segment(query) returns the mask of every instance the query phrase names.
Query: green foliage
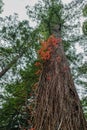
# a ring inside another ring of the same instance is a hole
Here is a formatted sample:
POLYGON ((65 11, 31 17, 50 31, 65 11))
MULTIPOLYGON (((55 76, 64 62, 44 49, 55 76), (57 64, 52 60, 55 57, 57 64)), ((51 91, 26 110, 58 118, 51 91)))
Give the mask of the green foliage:
POLYGON ((85 63, 84 62, 83 66, 79 67, 78 70, 79 68, 79 73, 82 74, 87 74, 87 64, 85 63))
POLYGON ((9 124, 11 119, 14 118, 15 114, 19 114, 20 112, 21 107, 24 105, 26 98, 26 90, 21 82, 21 84, 15 83, 17 84, 8 84, 6 87, 5 93, 4 94, 3 99, 4 103, 3 101, 2 106, 0 113, 0 124, 1 122, 0 126, 3 126, 4 124, 7 125, 9 124))
POLYGON ((86 97, 81 100, 81 101, 83 108, 86 119, 87 119, 87 97, 86 97))
POLYGON ((44 1, 39 1, 38 4, 34 4, 36 5, 32 8, 31 9, 28 5, 26 8, 27 8, 27 13, 29 17, 30 18, 35 21, 39 23, 40 23, 39 26, 39 33, 43 35, 42 36, 46 39, 50 35, 52 34, 52 30, 50 30, 54 27, 53 26, 57 25, 62 26, 64 22, 64 21, 61 16, 62 16, 62 12, 63 14, 62 10, 63 6, 61 2, 59 1, 49 0, 51 1, 44 0, 46 1, 42 0, 44 1))
POLYGON ((37 69, 37 68, 34 67, 34 66, 35 61, 32 65, 28 65, 24 71, 22 70, 20 71, 21 79, 20 81, 16 81, 15 83, 7 84, 5 87, 5 91, 2 97, 2 102, 3 100, 2 107, 0 110, 0 126, 6 126, 4 127, 8 130, 16 128, 15 127, 19 128, 19 126, 20 126, 24 128, 31 127, 32 124, 28 122, 31 122, 31 111, 28 107, 30 106, 33 101, 32 100, 34 97, 34 92, 32 88, 34 84, 38 81, 38 76, 35 75, 35 73, 37 69))
POLYGON ((2 13, 3 9, 2 8, 4 4, 2 0, 0 0, 0 13, 2 13))
POLYGON ((86 36, 87 34, 87 22, 86 20, 83 24, 83 32, 86 36))
POLYGON ((21 22, 17 20, 17 15, 15 14, 16 15, 7 17, 1 21, 2 25, 0 32, 0 35, 2 39, 3 40, 1 45, 0 46, 0 58, 2 62, 0 62, 1 66, 0 66, 2 70, 6 69, 6 68, 9 64, 9 69, 13 71, 6 71, 7 73, 0 79, 4 81, 1 85, 4 89, 3 92, 3 96, 1 93, 0 101, 2 102, 2 106, 0 110, 0 126, 6 128, 7 130, 14 129, 15 129, 16 125, 19 129, 20 124, 23 127, 27 127, 32 125, 30 124, 28 124, 28 120, 30 120, 31 116, 31 112, 27 107, 31 103, 27 104, 29 98, 30 102, 33 94, 32 89, 33 84, 37 81, 37 79, 34 73, 36 69, 35 69, 33 61, 34 62, 36 58, 36 53, 35 51, 38 47, 38 35, 37 30, 32 30, 29 25, 29 22, 25 20, 26 21, 21 21, 21 22), (7 81, 6 85, 5 82, 5 81, 7 81))
POLYGON ((83 10, 83 16, 87 17, 87 6, 86 4, 83 10))
MULTIPOLYGON (((29 27, 29 22, 27 20, 23 21, 21 21, 21 22, 17 20, 17 15, 15 14, 14 16, 10 16, 5 18, 5 19, 1 21, 2 25, 0 32, 0 35, 2 39, 0 47, 0 51, 1 59, 2 62, 0 63, 1 65, 1 70, 3 71, 7 67, 10 69, 8 70, 12 69, 13 69, 13 72, 15 67, 15 73, 17 69, 18 71, 18 67, 16 66, 20 66, 20 68, 24 66, 29 62, 32 62, 36 56, 35 52, 37 40, 36 39, 38 36, 38 34, 34 32, 30 26, 29 27)), ((7 71, 5 73, 8 71, 7 69, 7 71)))

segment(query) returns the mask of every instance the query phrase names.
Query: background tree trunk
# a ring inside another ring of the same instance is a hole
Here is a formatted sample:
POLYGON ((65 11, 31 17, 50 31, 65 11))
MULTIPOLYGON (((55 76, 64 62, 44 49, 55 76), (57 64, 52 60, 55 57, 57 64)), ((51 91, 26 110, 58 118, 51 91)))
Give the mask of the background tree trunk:
MULTIPOLYGON (((83 113, 78 95, 75 88, 73 80, 71 74, 70 70, 64 51, 63 46, 61 41, 60 43, 58 43, 56 47, 53 48, 53 50, 51 58, 43 64, 43 69, 38 88, 38 92, 36 108, 35 126, 35 130, 87 130, 86 123, 83 113), (57 59, 57 57, 60 57, 60 60, 57 59), (51 76, 50 77, 48 80, 47 76, 51 76)), ((52 32, 56 37, 57 38, 60 36, 58 32, 58 28, 56 27, 55 27, 52 32)))

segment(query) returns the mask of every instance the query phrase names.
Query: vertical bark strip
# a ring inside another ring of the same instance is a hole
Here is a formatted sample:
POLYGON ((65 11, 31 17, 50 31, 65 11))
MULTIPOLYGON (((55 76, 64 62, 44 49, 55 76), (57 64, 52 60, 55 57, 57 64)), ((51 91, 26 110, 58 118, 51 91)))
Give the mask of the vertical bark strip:
MULTIPOLYGON (((86 123, 83 113, 78 95, 75 88, 73 80, 71 74, 69 66, 64 52, 62 42, 59 42, 57 46, 53 48, 53 50, 52 55, 50 59, 44 63, 43 67, 43 71, 41 76, 40 79, 38 90, 37 103, 36 105, 35 130, 87 130, 86 123), (61 57, 60 61, 57 60, 58 55, 59 56, 61 57), (47 79, 48 74, 50 77, 50 79, 47 79)), ((58 30, 54 28, 53 33, 57 38, 59 37, 58 30)))

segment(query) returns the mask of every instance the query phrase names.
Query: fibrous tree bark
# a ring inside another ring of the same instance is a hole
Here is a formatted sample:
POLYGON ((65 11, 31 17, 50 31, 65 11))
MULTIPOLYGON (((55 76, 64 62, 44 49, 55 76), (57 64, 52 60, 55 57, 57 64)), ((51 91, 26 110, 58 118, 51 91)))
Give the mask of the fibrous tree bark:
MULTIPOLYGON (((46 61, 43 65, 43 70, 40 79, 38 88, 38 92, 36 106, 35 128, 35 130, 87 130, 86 122, 84 116, 80 102, 75 86, 72 78, 68 62, 67 63, 67 59, 65 55, 62 42, 61 42, 57 44, 57 46, 52 48, 53 50, 50 59, 46 61), (50 77, 48 80, 47 76, 51 76, 50 77)), ((60 34, 57 26, 55 26, 52 31, 56 38, 58 38, 60 37, 59 33, 60 34)))

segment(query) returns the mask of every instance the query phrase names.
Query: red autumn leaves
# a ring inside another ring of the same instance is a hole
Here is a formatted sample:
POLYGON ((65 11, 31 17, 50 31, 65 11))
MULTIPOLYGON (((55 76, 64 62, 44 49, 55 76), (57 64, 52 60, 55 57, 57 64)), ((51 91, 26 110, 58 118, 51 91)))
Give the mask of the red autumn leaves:
MULTIPOLYGON (((35 65, 37 67, 41 68, 41 66, 42 66, 40 62, 36 62, 35 65)), ((41 75, 39 74, 43 71, 40 69, 35 72, 36 75, 41 75)))
POLYGON ((41 43, 41 48, 38 52, 39 55, 41 59, 45 61, 50 59, 52 50, 52 47, 56 47, 61 40, 59 37, 57 40, 57 37, 56 39, 54 35, 51 35, 48 39, 47 41, 41 43))
MULTIPOLYGON (((53 47, 57 47, 59 42, 61 42, 61 38, 58 38, 58 39, 53 35, 52 35, 46 40, 48 41, 41 42, 41 46, 40 50, 38 50, 39 57, 42 61, 46 61, 50 59, 51 58, 52 50, 53 52, 53 47)), ((40 74, 42 70, 41 69, 42 67, 41 66, 43 65, 39 62, 37 62, 36 61, 35 66, 40 68, 35 74, 37 75, 41 75, 40 74)), ((59 56, 58 55, 56 59, 58 63, 59 62, 61 61, 61 57, 59 56)), ((47 76, 47 80, 50 80, 51 79, 50 76, 47 76)))
MULTIPOLYGON (((53 50, 54 47, 57 47, 59 42, 61 42, 61 38, 57 38, 53 35, 52 35, 46 40, 48 41, 41 42, 41 47, 39 51, 38 49, 38 52, 40 60, 45 61, 49 60, 51 57, 53 50)), ((39 68, 39 70, 36 70, 38 71, 34 74, 39 75, 40 75, 42 71, 42 64, 40 62, 36 62, 35 65, 35 66, 39 68)), ((60 63, 61 61, 62 60, 60 55, 57 55, 56 58, 57 63, 60 63)), ((63 68, 63 72, 66 72, 68 68, 66 67, 68 66, 64 66, 63 68)), ((52 78, 49 76, 47 76, 47 80, 50 80, 52 78)))
POLYGON ((35 128, 31 128, 30 130, 35 130, 35 128))
POLYGON ((41 63, 40 62, 36 62, 35 65, 35 66, 39 67, 37 66, 41 66, 41 63))

